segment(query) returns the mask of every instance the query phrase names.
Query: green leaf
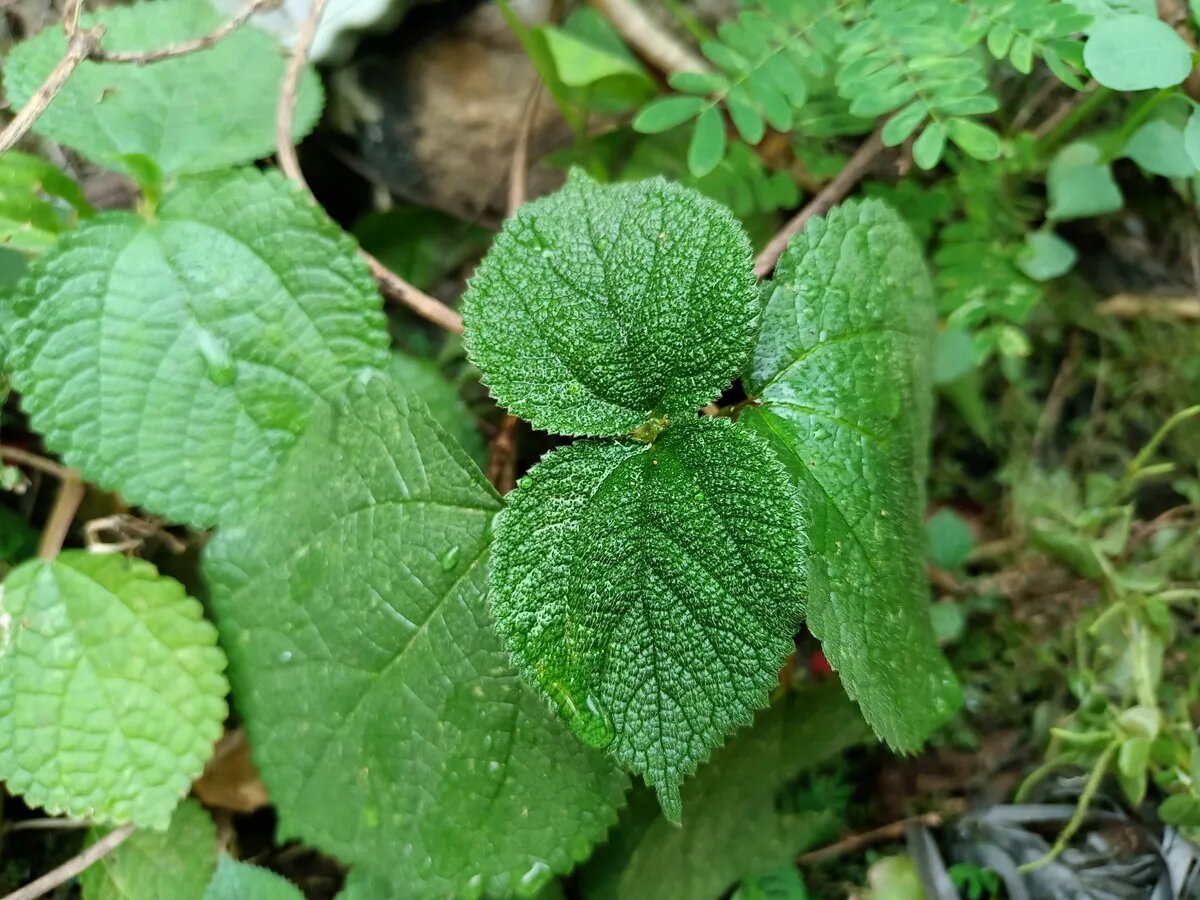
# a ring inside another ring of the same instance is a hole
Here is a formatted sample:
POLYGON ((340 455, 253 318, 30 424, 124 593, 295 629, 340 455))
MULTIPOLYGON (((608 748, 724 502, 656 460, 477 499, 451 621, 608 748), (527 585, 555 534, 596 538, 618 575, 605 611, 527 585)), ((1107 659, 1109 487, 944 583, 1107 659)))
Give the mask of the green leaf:
POLYGON ((1194 106, 1183 131, 1185 149, 1194 167, 1200 170, 1200 106, 1194 106))
POLYGON ((693 176, 702 177, 716 168, 724 157, 727 143, 724 119, 717 107, 713 106, 704 111, 698 118, 688 152, 688 167, 693 176))
POLYGON ((1192 51, 1180 35, 1170 26, 1155 17, 1134 14, 1117 16, 1098 23, 1091 30, 1084 49, 1084 61, 1092 75, 1100 84, 1113 90, 1132 91, 1171 87, 1186 79, 1192 68, 1192 51))
POLYGON ((91 215, 92 211, 79 185, 53 165, 39 158, 17 151, 9 151, 0 158, 0 245, 27 253, 40 253, 52 246, 59 234, 75 226, 80 219, 91 215))
POLYGON ((226 855, 222 855, 217 865, 216 873, 203 896, 203 900, 304 900, 303 893, 289 881, 269 870, 252 864, 237 861, 226 855))
POLYGON ((800 811, 782 801, 786 786, 804 772, 869 739, 867 727, 837 684, 833 683, 789 695, 758 715, 753 728, 735 735, 682 789, 687 814, 681 828, 661 816, 648 792, 635 790, 610 841, 596 853, 581 873, 582 894, 589 900, 707 900, 721 896, 738 880, 791 862, 797 854, 835 836, 841 824, 838 810, 800 811))
POLYGON ((730 900, 810 900, 802 875, 793 865, 788 865, 770 872, 744 880, 732 896, 730 900))
POLYGON ((1078 253, 1072 245, 1049 229, 1026 234, 1025 246, 1015 259, 1017 267, 1025 274, 1036 281, 1048 281, 1065 274, 1074 267, 1078 259, 1078 253))
POLYGON ((947 135, 960 149, 972 157, 986 162, 999 158, 1001 146, 999 137, 996 132, 984 125, 963 118, 953 118, 947 122, 947 135))
POLYGON ((672 96, 657 100, 643 108, 633 121, 633 127, 636 131, 646 134, 659 133, 676 127, 698 116, 709 104, 705 98, 693 96, 672 96))
POLYGON ((925 525, 929 546, 929 559, 936 566, 943 569, 955 569, 966 561, 972 548, 973 540, 969 527, 951 508, 943 507, 928 520, 925 525))
POLYGON ((527 678, 541 688, 584 742, 607 750, 656 789, 668 819, 680 820, 679 785, 730 731, 749 722, 754 709, 764 706, 800 621, 802 581, 800 522, 787 478, 760 439, 724 419, 704 418, 671 426, 650 445, 637 442, 579 442, 549 454, 521 481, 499 523, 490 584, 497 629, 527 678))
POLYGON ((1180 128, 1164 119, 1156 119, 1140 127, 1128 140, 1121 154, 1132 160, 1146 172, 1166 177, 1183 178, 1193 176, 1198 170, 1186 147, 1184 133, 1180 128))
POLYGON ((124 211, 100 215, 60 239, 54 250, 33 263, 11 302, 12 377, 27 412, 46 443, 87 478, 169 518, 203 527, 223 519, 239 503, 251 502, 318 407, 364 367, 385 364, 388 338, 375 285, 349 239, 280 174, 245 170, 186 179, 164 197, 152 222, 124 211))
POLYGON ((177 581, 159 575, 150 563, 118 556, 66 550, 55 561, 31 560, 10 572, 4 582, 0 608, 0 779, 31 806, 100 823, 132 823, 153 829, 165 829, 172 812, 210 756, 226 715, 225 657, 216 646, 216 631, 177 581))
POLYGON ((353 234, 362 247, 378 259, 390 270, 423 291, 434 290, 442 280, 453 276, 469 262, 473 263, 487 250, 493 235, 481 226, 434 209, 410 204, 397 204, 386 210, 368 213, 354 225, 353 234))
MULTIPOLYGON (((196 801, 187 799, 176 808, 166 831, 158 832, 143 829, 136 831, 113 852, 85 870, 80 877, 84 900, 206 900, 205 891, 214 870, 216 861, 216 830, 211 818, 196 801)), ((93 829, 89 831, 87 842, 93 844, 105 835, 109 829, 93 829)), ((246 895, 246 900, 269 900, 255 895, 246 895)))
POLYGON ((600 99, 607 110, 613 111, 639 105, 655 93, 655 85, 635 56, 626 48, 619 37, 603 17, 589 7, 575 11, 562 28, 546 26, 540 28, 559 77, 570 88, 589 88, 588 103, 595 106, 600 99))
POLYGON ((1151 737, 1142 735, 1126 739, 1119 748, 1117 759, 1118 776, 1122 787, 1131 804, 1138 806, 1143 802, 1147 788, 1149 755, 1152 741, 1151 737))
POLYGON ((1079 142, 1063 147, 1047 169, 1047 190, 1049 198, 1048 219, 1058 221, 1086 218, 1119 210, 1123 204, 1123 197, 1107 163, 1102 162, 1102 152, 1094 144, 1079 142))
POLYGON ((1200 827, 1200 800, 1189 794, 1176 794, 1169 797, 1161 803, 1158 809, 1158 816, 1164 823, 1186 828, 1193 828, 1200 827))
POLYGON ((615 435, 633 431, 655 416, 688 416, 719 395, 742 365, 754 340, 759 313, 747 237, 729 211, 692 190, 658 180, 602 186, 575 170, 561 192, 526 205, 509 221, 479 268, 463 301, 467 348, 498 402, 540 428, 564 434, 615 435))
POLYGON ((386 371, 397 384, 403 386, 408 396, 419 399, 446 433, 450 435, 481 469, 486 468, 487 451, 473 415, 455 388, 445 378, 434 362, 397 352, 392 354, 386 371))
POLYGON ((926 170, 932 169, 940 160, 945 148, 946 132, 941 123, 936 121, 930 123, 916 140, 913 145, 913 158, 919 167, 926 170))
POLYGON ((279 814, 279 839, 300 838, 412 896, 446 896, 469 891, 505 895, 531 868, 562 873, 586 855, 611 825, 628 781, 601 756, 583 747, 514 673, 493 631, 484 596, 491 521, 501 501, 470 461, 427 412, 382 378, 351 386, 348 399, 320 417, 290 456, 277 482, 239 528, 223 528, 208 549, 205 570, 231 668, 231 676, 260 771, 279 814))
POLYGON ((962 329, 950 327, 938 333, 935 339, 931 374, 934 385, 945 385, 956 381, 975 369, 976 365, 973 340, 970 334, 962 329))
POLYGON ((932 399, 929 368, 934 326, 934 300, 920 249, 901 219, 882 202, 871 200, 844 204, 794 238, 778 264, 746 388, 762 404, 745 410, 740 420, 767 437, 805 499, 810 553, 808 624, 872 727, 895 749, 913 750, 954 712, 960 699, 957 684, 937 646, 929 617, 929 595, 925 576, 922 517, 932 399))
MULTIPOLYGON (((124 157, 138 153, 155 161, 166 176, 200 172, 248 162, 271 154, 275 147, 274 121, 285 65, 284 55, 274 40, 258 28, 245 26, 206 50, 147 65, 82 62, 35 125, 34 131, 98 161, 125 171, 124 157)), ((157 0, 128 7, 118 7, 82 17, 84 29, 100 22, 107 27, 102 46, 113 53, 155 50, 210 33, 225 20, 206 0, 157 0)), ((49 27, 36 36, 12 48, 4 69, 6 89, 15 107, 23 107, 65 53, 65 37, 61 28, 49 27)), ((321 85, 311 68, 304 74, 297 103, 294 134, 297 141, 313 127, 321 111, 321 85)))

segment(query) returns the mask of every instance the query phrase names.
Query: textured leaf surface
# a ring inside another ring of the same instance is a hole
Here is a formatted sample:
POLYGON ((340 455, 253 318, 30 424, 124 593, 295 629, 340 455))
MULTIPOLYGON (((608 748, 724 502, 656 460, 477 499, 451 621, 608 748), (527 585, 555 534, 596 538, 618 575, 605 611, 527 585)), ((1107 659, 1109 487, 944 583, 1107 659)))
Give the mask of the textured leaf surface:
POLYGON ((896 749, 913 750, 956 709, 959 694, 950 669, 936 645, 929 615, 928 589, 923 566, 923 494, 931 409, 930 372, 934 307, 928 276, 915 240, 896 214, 878 200, 847 204, 810 224, 789 246, 777 267, 747 387, 763 404, 743 412, 742 421, 768 439, 803 495, 812 559, 809 577, 808 626, 823 642, 826 655, 876 732, 896 749))
POLYGON ((611 840, 587 864, 580 879, 586 900, 717 900, 738 880, 791 862, 798 853, 830 837, 839 824, 836 811, 790 811, 777 801, 781 789, 803 772, 869 738, 868 728, 838 685, 832 684, 791 695, 757 715, 753 728, 736 736, 682 788, 687 815, 681 828, 663 818, 645 792, 634 791, 611 840))
POLYGON ((451 435, 476 463, 483 469, 487 464, 487 451, 481 434, 476 425, 474 416, 453 385, 448 382, 434 362, 399 352, 391 354, 387 372, 396 383, 404 388, 408 396, 418 398, 447 433, 451 435))
POLYGON ((752 347, 759 316, 747 238, 729 211, 694 191, 659 179, 603 187, 576 170, 560 192, 524 206, 508 223, 481 265, 464 299, 467 347, 499 403, 543 429, 564 434, 615 435, 630 432, 654 416, 692 414, 728 386, 752 347))
POLYGON ((223 529, 210 548, 206 567, 239 701, 261 774, 279 811, 281 836, 301 838, 404 889, 406 897, 443 897, 465 890, 469 883, 501 894, 530 871, 564 871, 588 853, 614 820, 627 780, 601 756, 581 746, 511 669, 492 628, 484 596, 491 521, 501 502, 474 466, 418 403, 410 406, 396 387, 377 379, 351 388, 351 400, 317 423, 289 458, 278 484, 243 528, 223 529))
MULTIPOLYGON (((209 49, 149 65, 83 62, 34 126, 36 132, 116 168, 129 169, 123 158, 132 154, 151 158, 166 175, 207 171, 259 159, 275 150, 274 120, 285 64, 281 50, 271 37, 256 28, 244 27, 209 49)), ((206 0, 158 0, 83 17, 83 28, 102 23, 108 28, 102 46, 115 53, 154 50, 207 34, 225 21, 206 0)), ((23 107, 65 52, 63 29, 53 26, 13 48, 4 67, 5 85, 14 107, 23 107)), ((311 69, 304 74, 297 105, 295 135, 298 140, 313 126, 321 110, 320 84, 311 69)))
MULTIPOLYGON (((190 799, 183 801, 175 811, 165 832, 138 830, 114 851, 84 871, 80 878, 84 900, 205 900, 206 888, 213 874, 216 860, 216 831, 212 820, 199 804, 190 799)), ((93 844, 107 833, 107 829, 91 829, 87 843, 93 844)), ((247 893, 244 900, 269 900, 247 893)))
POLYGON ((223 854, 218 864, 216 873, 203 896, 203 900, 305 900, 297 887, 282 877, 262 867, 234 860, 223 854))
POLYGON ((520 483, 498 525, 490 595, 499 631, 526 674, 556 705, 583 741, 607 749, 656 789, 669 818, 680 819, 679 785, 730 731, 749 722, 754 709, 764 706, 802 615, 802 549, 797 508, 786 477, 763 441, 723 419, 695 420, 668 428, 654 443, 582 441, 549 454, 520 483))
POLYGON ((362 367, 385 364, 388 338, 375 285, 348 238, 280 176, 251 170, 188 179, 163 199, 154 222, 121 211, 91 219, 31 266, 11 305, 11 374, 27 411, 48 444, 89 479, 170 518, 200 526, 214 524, 239 503, 252 499, 323 400, 337 394, 362 367))
POLYGON ((152 828, 165 828, 173 809, 208 760, 226 715, 225 657, 216 646, 216 631, 178 582, 159 575, 151 564, 118 556, 67 550, 52 562, 32 559, 12 571, 5 580, 0 605, 0 778, 31 805, 101 823, 131 822, 152 828))

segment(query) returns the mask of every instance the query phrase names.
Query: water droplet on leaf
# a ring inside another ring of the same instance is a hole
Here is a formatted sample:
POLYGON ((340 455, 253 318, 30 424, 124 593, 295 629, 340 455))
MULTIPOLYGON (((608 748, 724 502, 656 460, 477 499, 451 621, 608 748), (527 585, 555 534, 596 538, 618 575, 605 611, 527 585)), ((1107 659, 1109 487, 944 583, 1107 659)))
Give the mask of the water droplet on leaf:
POLYGON ((460 554, 460 548, 457 544, 447 550, 439 559, 440 565, 443 572, 449 572, 454 569, 458 561, 460 554))
POLYGON ((233 383, 236 377, 236 365, 225 341, 208 331, 202 329, 197 336, 197 348, 204 362, 207 376, 212 383, 218 386, 227 386, 233 383))
POLYGON ((571 729, 582 742, 596 749, 603 749, 613 742, 615 732, 610 715, 597 698, 590 694, 580 703, 561 683, 555 682, 553 687, 558 695, 558 704, 571 729))

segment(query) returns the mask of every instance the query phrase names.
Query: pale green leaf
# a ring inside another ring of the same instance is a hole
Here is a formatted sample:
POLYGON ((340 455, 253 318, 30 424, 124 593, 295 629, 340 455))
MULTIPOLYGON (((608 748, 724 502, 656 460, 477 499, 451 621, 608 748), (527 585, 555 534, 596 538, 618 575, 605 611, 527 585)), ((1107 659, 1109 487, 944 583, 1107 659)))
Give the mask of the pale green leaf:
POLYGON ((707 418, 673 425, 651 442, 579 442, 551 453, 522 479, 499 523, 491 579, 491 599, 499 631, 523 672, 552 700, 583 741, 605 749, 656 789, 669 819, 679 820, 679 785, 729 732, 749 722, 753 711, 765 704, 802 615, 801 525, 786 476, 761 440, 724 419, 707 418))
POLYGON ((1166 177, 1181 178, 1189 177, 1197 172, 1197 165, 1193 162, 1186 146, 1184 133, 1179 127, 1164 119, 1155 119, 1141 126, 1129 139, 1122 153, 1146 172, 1166 177))
POLYGON ((22 795, 28 805, 101 823, 131 822, 150 828, 165 829, 172 812, 210 756, 226 715, 225 657, 216 646, 216 631, 179 583, 158 573, 149 563, 120 556, 66 550, 54 561, 30 560, 7 574, 0 597, 0 777, 10 792, 22 795))
POLYGON ((940 160, 945 148, 946 132, 942 124, 936 121, 930 123, 922 132, 913 145, 913 158, 919 167, 926 170, 932 169, 940 160))
POLYGON ((1050 230, 1042 230, 1026 235, 1025 246, 1016 258, 1016 264, 1027 276, 1036 281, 1047 281, 1061 276, 1074 268, 1079 255, 1071 244, 1050 230))
POLYGON ((869 739, 869 730, 839 686, 833 683, 790 694, 757 716, 753 727, 733 737, 682 789, 686 814, 681 828, 662 818, 647 792, 635 790, 612 838, 583 869, 581 883, 585 900, 715 900, 739 879, 790 863, 798 853, 834 836, 840 824, 837 810, 806 811, 780 803, 782 790, 804 772, 869 739))
POLYGON ((486 468, 487 450, 472 413, 455 388, 445 378, 434 362, 397 351, 391 355, 386 371, 397 384, 403 387, 408 396, 417 398, 424 404, 440 425, 468 454, 482 468, 486 468))
POLYGON ((688 169, 694 177, 703 177, 717 167, 725 156, 727 141, 725 121, 718 108, 714 106, 704 111, 698 118, 688 151, 688 169))
POLYGON ((1200 170, 1200 106, 1194 106, 1184 129, 1184 141, 1185 149, 1195 168, 1200 170))
POLYGON ((236 861, 227 855, 222 855, 218 863, 216 873, 203 896, 203 900, 303 900, 303 895, 298 888, 279 875, 264 868, 247 863, 236 861))
MULTIPOLYGON (((196 801, 187 799, 176 808, 166 831, 137 830, 114 851, 84 871, 80 878, 84 900, 206 900, 205 892, 214 871, 216 860, 216 830, 211 818, 196 801)), ((107 833, 107 829, 90 829, 87 844, 93 844, 107 833)), ((244 895, 244 900, 269 900, 252 895, 244 895)))
MULTIPOLYGON (((206 50, 147 65, 83 62, 33 127, 36 132, 113 168, 126 169, 125 156, 138 153, 152 159, 166 175, 200 172, 246 162, 271 154, 275 148, 274 121, 286 61, 279 47, 265 32, 246 26, 206 50)), ((104 49, 116 52, 151 51, 207 34, 226 20, 205 0, 155 0, 129 7, 120 6, 82 17, 82 27, 105 24, 104 49)), ((65 37, 62 28, 53 26, 13 48, 4 66, 5 85, 14 107, 23 107, 65 53, 65 37)), ((304 74, 297 105, 294 134, 297 140, 311 129, 319 115, 322 101, 319 81, 311 69, 304 74)))
POLYGON ((153 221, 123 211, 100 215, 63 237, 51 252, 34 262, 11 302, 12 376, 25 408, 47 444, 90 480, 170 518, 201 526, 219 521, 240 502, 251 502, 318 407, 364 367, 385 364, 388 338, 374 281, 348 238, 281 175, 247 170, 186 179, 164 197, 153 221))
POLYGON ((652 134, 669 130, 695 118, 708 104, 705 98, 692 96, 672 96, 659 99, 647 105, 633 121, 633 128, 641 133, 652 134))
POLYGON ((59 234, 75 226, 80 219, 91 215, 92 211, 78 184, 51 164, 39 158, 17 151, 9 151, 0 158, 0 245, 27 253, 43 252, 55 243, 59 234))
POLYGON ((1180 35, 1169 25, 1154 17, 1129 13, 1104 20, 1092 27, 1084 49, 1084 60, 1093 77, 1102 85, 1114 90, 1131 91, 1170 87, 1186 79, 1192 68, 1192 51, 1180 35))
POLYGON ((1051 221, 1063 221, 1090 217, 1116 211, 1122 207, 1124 200, 1108 164, 1102 161, 1101 151, 1095 145, 1084 142, 1076 142, 1061 149, 1048 168, 1046 181, 1049 200, 1047 216, 1051 221))
POLYGON ((999 158, 1001 146, 999 137, 996 132, 986 126, 970 120, 961 118, 954 118, 947 121, 947 136, 966 153, 976 159, 987 161, 999 158))
POLYGON ((582 746, 510 668, 492 628, 484 597, 491 521, 501 502, 481 474, 420 404, 407 401, 398 388, 379 378, 350 387, 348 400, 322 416, 291 454, 277 483, 243 524, 222 530, 208 549, 205 570, 231 666, 231 676, 260 771, 278 811, 280 838, 300 838, 401 889, 405 897, 443 897, 474 889, 502 895, 534 866, 561 873, 586 856, 614 820, 627 780, 602 756, 582 746))
POLYGON ((747 237, 729 211, 695 191, 659 180, 602 186, 575 170, 561 192, 526 205, 507 224, 477 272, 463 301, 467 347, 498 403, 543 429, 565 434, 614 435, 631 432, 653 417, 691 415, 727 387, 752 347, 759 314, 747 237))
POLYGON ((895 749, 913 750, 955 711, 960 696, 950 668, 937 647, 929 617, 929 594, 925 576, 922 518, 932 398, 929 373, 935 306, 922 254, 910 231, 891 209, 877 200, 843 204, 824 219, 814 219, 791 243, 777 266, 746 390, 761 402, 743 412, 741 421, 767 437, 803 495, 810 548, 808 624, 872 727, 895 749))
POLYGON ((943 569, 954 569, 966 562, 973 545, 973 538, 969 527, 966 522, 949 507, 943 507, 925 523, 929 546, 929 560, 936 566, 943 569))

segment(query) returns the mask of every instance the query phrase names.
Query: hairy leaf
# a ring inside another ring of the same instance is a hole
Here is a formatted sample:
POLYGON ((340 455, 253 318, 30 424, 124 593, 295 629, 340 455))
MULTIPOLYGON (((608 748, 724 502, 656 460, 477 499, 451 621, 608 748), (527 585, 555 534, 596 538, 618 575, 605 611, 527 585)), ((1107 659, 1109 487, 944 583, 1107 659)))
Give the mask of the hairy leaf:
POLYGON ((867 727, 837 684, 830 684, 790 695, 758 715, 753 728, 734 737, 682 790, 688 815, 680 828, 660 816, 651 799, 635 790, 612 839, 589 861, 582 874, 583 896, 589 900, 613 900, 636 897, 640 900, 715 900, 741 877, 758 874, 791 862, 797 854, 835 833, 840 824, 838 810, 805 811, 780 802, 781 789, 803 772, 870 738, 867 727))
MULTIPOLYGON (((84 900, 205 900, 206 888, 213 874, 216 860, 216 830, 211 818, 196 801, 187 799, 177 807, 165 832, 138 830, 110 854, 85 870, 80 877, 84 900)), ((88 833, 88 845, 93 844, 109 831, 95 828, 88 833)), ((247 894, 245 900, 269 900, 247 894)))
POLYGON ((289 458, 278 482, 242 527, 223 529, 208 550, 206 569, 235 687, 262 777, 278 809, 281 837, 299 837, 403 889, 405 897, 444 897, 474 886, 503 894, 536 864, 546 873, 566 871, 605 835, 628 782, 599 755, 581 746, 512 670, 493 632, 484 597, 491 520, 501 503, 476 468, 422 407, 379 378, 351 388, 349 400, 321 417, 289 458))
POLYGON ((525 674, 551 699, 584 742, 607 750, 656 789, 669 819, 680 820, 680 784, 734 728, 749 723, 753 710, 765 704, 802 614, 802 549, 796 504, 785 475, 763 441, 723 419, 705 419, 671 426, 652 443, 583 441, 551 453, 522 480, 498 524, 490 593, 499 631, 525 674))
MULTIPOLYGON (((268 35, 254 27, 243 27, 209 49, 147 65, 85 62, 78 67, 34 126, 34 131, 107 165, 130 172, 129 156, 150 158, 165 175, 200 172, 251 161, 272 153, 275 145, 274 120, 285 64, 280 48, 268 35)), ((139 52, 159 49, 210 33, 225 20, 206 0, 156 0, 129 7, 117 7, 82 17, 82 28, 105 24, 104 49, 116 52, 139 52)), ((4 67, 6 89, 15 107, 23 107, 65 53, 64 30, 53 26, 13 48, 4 67)), ((293 132, 298 140, 313 126, 321 110, 320 83, 310 68, 302 79, 293 132)))
POLYGON ((930 364, 934 317, 932 292, 918 245, 899 217, 880 201, 851 202, 812 222, 792 241, 777 267, 746 389, 760 402, 743 413, 741 420, 769 440, 804 497, 812 563, 809 578, 808 626, 824 645, 826 656, 876 732, 896 749, 912 750, 952 714, 958 703, 958 688, 933 636, 923 560, 923 495, 931 407, 930 364))
POLYGON ((236 861, 227 855, 222 855, 218 863, 216 873, 203 896, 203 900, 304 900, 298 888, 282 877, 264 868, 247 863, 236 861))
POLYGON ((458 443, 482 469, 487 465, 487 451, 473 415, 454 387, 445 378, 433 361, 399 352, 391 354, 387 372, 396 383, 403 386, 409 397, 418 397, 445 431, 455 439, 458 443))
POLYGON ((480 267, 464 299, 467 347, 498 402, 541 428, 563 434, 616 435, 633 431, 652 417, 690 415, 729 385, 752 346, 759 316, 747 237, 729 211, 694 191, 658 179, 603 187, 576 170, 560 192, 526 205, 509 221, 480 267))
POLYGON ((102 823, 132 822, 149 828, 164 829, 176 804, 209 758, 227 713, 224 656, 216 646, 216 631, 177 581, 159 575, 150 563, 118 556, 67 550, 54 561, 31 560, 8 574, 0 598, 0 779, 30 805, 102 823))
POLYGON ((100 215, 61 239, 55 249, 35 262, 11 302, 11 373, 26 410, 49 446, 91 480, 170 518, 204 527, 220 520, 240 502, 251 501, 318 407, 364 367, 385 364, 388 338, 375 285, 348 238, 279 175, 248 170, 186 179, 164 198, 153 222, 123 211, 100 215))

